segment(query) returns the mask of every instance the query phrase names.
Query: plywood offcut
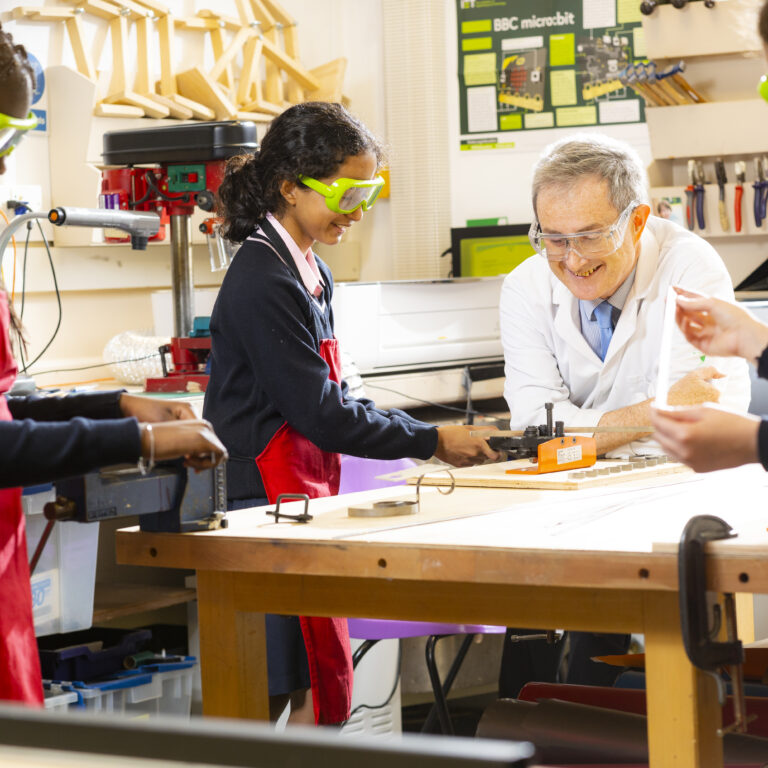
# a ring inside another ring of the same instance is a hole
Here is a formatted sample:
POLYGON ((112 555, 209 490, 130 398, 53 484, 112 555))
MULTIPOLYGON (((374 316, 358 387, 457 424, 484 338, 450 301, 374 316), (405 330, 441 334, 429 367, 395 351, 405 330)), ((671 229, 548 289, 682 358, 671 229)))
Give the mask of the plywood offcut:
MULTIPOLYGON (((507 474, 505 470, 532 466, 528 460, 512 461, 451 470, 456 485, 464 487, 557 490, 575 490, 620 484, 624 483, 692 472, 687 466, 676 462, 668 462, 655 466, 635 467, 629 471, 622 471, 621 466, 631 462, 616 460, 598 460, 594 466, 586 469, 550 473, 535 475, 507 474), (594 470, 607 472, 594 477, 575 478, 574 474, 581 474, 594 470)), ((447 486, 451 484, 451 478, 445 471, 426 475, 422 478, 421 485, 447 486)), ((412 484, 416 483, 416 478, 408 480, 412 484)))

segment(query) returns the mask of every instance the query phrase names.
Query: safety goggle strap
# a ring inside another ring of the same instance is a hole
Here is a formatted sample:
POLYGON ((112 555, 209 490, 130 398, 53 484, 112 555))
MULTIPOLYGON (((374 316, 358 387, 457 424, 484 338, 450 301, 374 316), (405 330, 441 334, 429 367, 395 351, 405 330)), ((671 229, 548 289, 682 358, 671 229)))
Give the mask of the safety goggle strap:
POLYGON ((8 127, 6 128, 0 128, 0 156, 8 154, 18 143, 26 131, 19 130, 15 128, 8 127))

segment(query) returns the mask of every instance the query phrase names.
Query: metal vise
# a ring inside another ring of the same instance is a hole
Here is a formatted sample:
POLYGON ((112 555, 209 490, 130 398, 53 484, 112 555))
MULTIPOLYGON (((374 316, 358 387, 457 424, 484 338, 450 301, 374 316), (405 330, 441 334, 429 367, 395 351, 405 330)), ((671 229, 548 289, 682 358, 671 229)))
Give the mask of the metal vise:
POLYGON ((57 500, 44 505, 44 514, 48 520, 72 520, 80 522, 94 522, 110 518, 138 515, 141 530, 151 532, 189 532, 211 530, 226 527, 226 483, 224 466, 198 472, 186 469, 181 461, 159 464, 151 471, 143 474, 136 468, 111 467, 85 475, 55 482, 57 500))
POLYGON ((547 423, 543 425, 526 427, 519 436, 509 437, 491 437, 488 441, 490 447, 494 450, 505 453, 507 460, 534 458, 538 456, 539 446, 556 437, 564 437, 564 422, 560 421, 553 423, 553 403, 545 403, 547 423))

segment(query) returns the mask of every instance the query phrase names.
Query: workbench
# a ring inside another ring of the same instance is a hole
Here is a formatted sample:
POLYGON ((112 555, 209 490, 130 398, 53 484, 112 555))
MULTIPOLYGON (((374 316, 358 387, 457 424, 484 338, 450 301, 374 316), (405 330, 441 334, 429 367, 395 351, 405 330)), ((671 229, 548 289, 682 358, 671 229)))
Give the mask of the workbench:
MULTIPOLYGON (((650 759, 652 768, 721 766, 720 712, 714 680, 690 665, 682 644, 678 604, 677 543, 686 521, 695 514, 720 515, 738 531, 738 538, 708 544, 708 583, 714 592, 768 593, 768 515, 762 513, 768 494, 768 475, 757 465, 705 475, 684 474, 580 491, 458 488, 450 495, 441 495, 438 488, 421 488, 421 511, 412 517, 348 518, 345 508, 377 499, 414 497, 415 489, 402 487, 311 501, 311 523, 276 522, 261 508, 230 513, 228 529, 196 534, 151 534, 128 528, 116 534, 117 556, 121 563, 197 569, 204 713, 208 715, 264 719, 268 718, 263 612, 455 622, 605 632, 632 632, 645 634, 650 759)), ((293 503, 284 511, 299 512, 302 503, 293 503)))

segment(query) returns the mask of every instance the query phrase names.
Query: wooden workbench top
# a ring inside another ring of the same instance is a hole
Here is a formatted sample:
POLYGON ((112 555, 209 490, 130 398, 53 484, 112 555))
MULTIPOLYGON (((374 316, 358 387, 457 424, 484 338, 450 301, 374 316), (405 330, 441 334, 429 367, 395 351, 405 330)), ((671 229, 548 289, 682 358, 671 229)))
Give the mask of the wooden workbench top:
MULTIPOLYGON (((705 475, 674 475, 615 487, 595 488, 577 491, 457 488, 451 495, 442 495, 437 488, 422 488, 420 512, 413 516, 382 518, 348 518, 347 507, 387 498, 414 499, 415 489, 403 487, 314 500, 310 503, 311 523, 274 522, 264 507, 230 512, 228 529, 196 534, 151 534, 128 528, 117 533, 118 562, 184 568, 273 573, 289 571, 298 574, 324 576, 351 574, 364 578, 507 583, 674 591, 677 587, 676 545, 686 521, 696 513, 721 516, 739 532, 738 538, 709 545, 716 555, 709 578, 721 591, 768 592, 768 535, 764 510, 768 492, 768 475, 757 465, 705 475)), ((300 512, 301 501, 285 505, 286 512, 300 512)))

